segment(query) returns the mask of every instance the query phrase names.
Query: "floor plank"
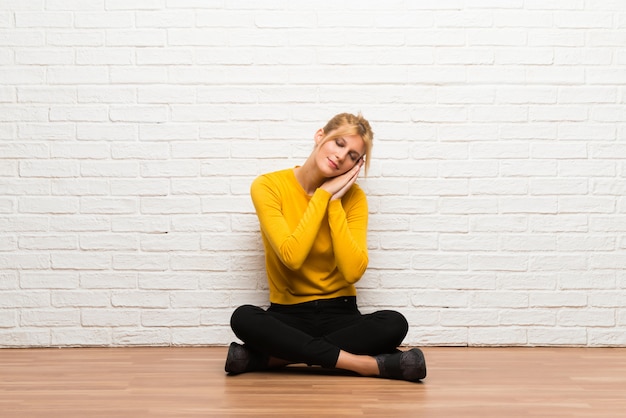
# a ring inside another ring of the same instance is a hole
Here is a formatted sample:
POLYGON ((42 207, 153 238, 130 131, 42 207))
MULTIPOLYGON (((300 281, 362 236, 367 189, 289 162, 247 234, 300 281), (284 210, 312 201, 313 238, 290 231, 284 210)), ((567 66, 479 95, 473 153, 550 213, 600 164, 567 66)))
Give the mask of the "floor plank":
POLYGON ((421 384, 355 376, 347 373, 325 371, 317 368, 296 367, 280 371, 227 376, 223 370, 226 347, 138 347, 122 348, 0 349, 0 417, 187 417, 192 416, 215 417, 433 417, 622 417, 626 410, 626 348, 459 348, 425 347, 429 375, 421 384))

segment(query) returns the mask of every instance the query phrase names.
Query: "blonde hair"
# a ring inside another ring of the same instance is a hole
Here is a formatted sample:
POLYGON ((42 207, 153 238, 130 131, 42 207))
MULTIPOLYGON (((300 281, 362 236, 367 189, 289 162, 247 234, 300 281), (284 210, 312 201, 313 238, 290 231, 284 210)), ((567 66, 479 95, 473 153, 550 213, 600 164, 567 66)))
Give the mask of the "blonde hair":
POLYGON ((324 127, 323 130, 326 136, 323 140, 322 144, 326 142, 340 137, 344 135, 359 135, 365 143, 365 151, 363 156, 364 160, 365 175, 368 172, 373 144, 373 140, 374 134, 368 121, 360 113, 356 115, 349 113, 340 113, 331 118, 324 127), (332 135, 327 135, 331 133, 332 131, 332 135))

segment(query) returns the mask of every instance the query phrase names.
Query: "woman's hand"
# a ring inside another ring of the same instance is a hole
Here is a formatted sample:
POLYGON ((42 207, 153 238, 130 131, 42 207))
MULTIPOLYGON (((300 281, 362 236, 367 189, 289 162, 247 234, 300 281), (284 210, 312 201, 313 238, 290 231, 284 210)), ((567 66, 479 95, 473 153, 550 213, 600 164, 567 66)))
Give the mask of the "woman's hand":
POLYGON ((341 199, 354 183, 356 180, 363 164, 363 159, 359 159, 353 168, 341 175, 329 179, 322 184, 321 188, 332 194, 331 200, 341 199))

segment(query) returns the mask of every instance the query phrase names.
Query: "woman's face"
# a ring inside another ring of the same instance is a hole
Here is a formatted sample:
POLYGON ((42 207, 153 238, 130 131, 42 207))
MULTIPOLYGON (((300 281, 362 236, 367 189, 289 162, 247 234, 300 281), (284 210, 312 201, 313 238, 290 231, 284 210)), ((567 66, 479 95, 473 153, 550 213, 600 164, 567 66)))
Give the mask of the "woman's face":
POLYGON ((343 135, 325 142, 321 143, 325 136, 323 131, 316 133, 316 140, 320 145, 316 149, 317 151, 315 160, 320 171, 328 177, 335 177, 345 173, 351 169, 360 159, 365 151, 365 143, 359 135, 343 135))

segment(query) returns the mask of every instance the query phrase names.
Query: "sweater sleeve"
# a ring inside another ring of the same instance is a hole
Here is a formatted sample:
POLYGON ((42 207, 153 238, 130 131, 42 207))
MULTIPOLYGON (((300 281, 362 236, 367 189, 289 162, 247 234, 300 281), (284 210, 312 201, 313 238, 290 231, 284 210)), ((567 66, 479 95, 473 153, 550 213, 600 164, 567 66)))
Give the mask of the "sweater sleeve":
POLYGON ((251 195, 260 224, 261 230, 267 238, 273 250, 285 266, 292 270, 296 270, 301 267, 311 250, 327 210, 331 195, 324 190, 318 189, 311 198, 309 204, 294 230, 290 227, 281 210, 283 202, 279 192, 265 177, 261 176, 252 183, 251 190, 251 195))
POLYGON ((359 187, 354 185, 348 196, 344 196, 344 199, 331 201, 328 209, 330 229, 337 267, 347 282, 352 284, 358 281, 364 273, 368 265, 367 240, 368 207, 364 192, 359 187))

